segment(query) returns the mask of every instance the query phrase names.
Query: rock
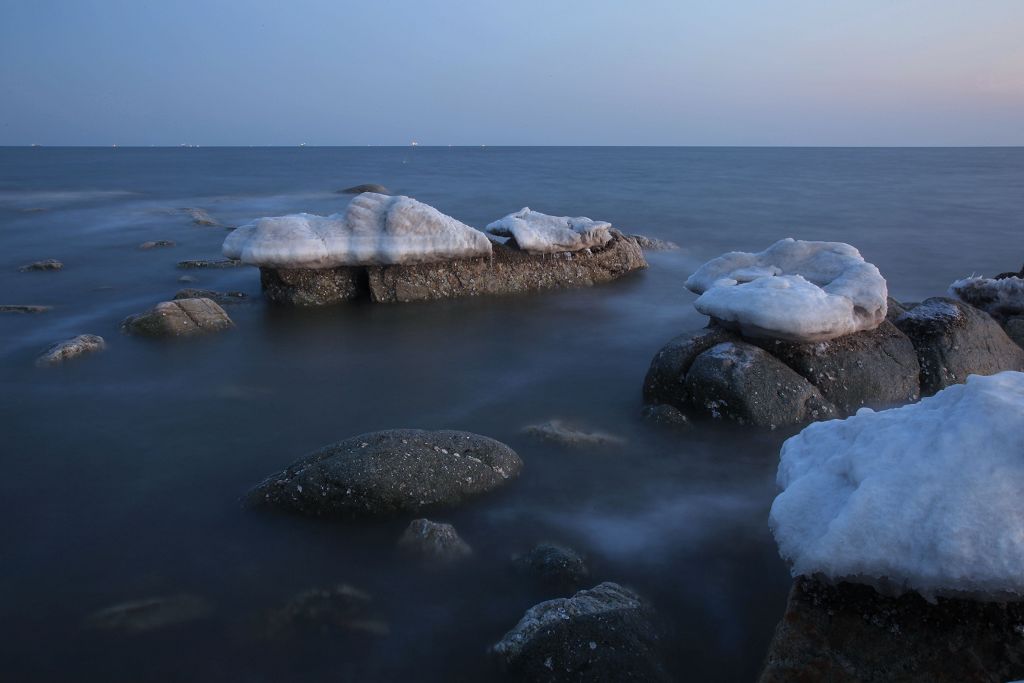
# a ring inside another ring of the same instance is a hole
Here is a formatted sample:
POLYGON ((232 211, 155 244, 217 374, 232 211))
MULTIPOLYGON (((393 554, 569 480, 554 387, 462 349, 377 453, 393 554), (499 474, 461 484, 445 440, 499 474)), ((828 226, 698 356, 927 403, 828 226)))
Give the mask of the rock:
POLYGON ((398 541, 398 547, 404 554, 421 561, 438 564, 449 564, 473 555, 472 549, 458 534, 454 526, 447 523, 439 523, 424 519, 417 519, 412 521, 398 541))
POLYGON ((514 243, 518 248, 531 253, 552 253, 573 252, 604 247, 612 238, 610 222, 596 221, 586 217, 550 216, 525 207, 519 211, 508 215, 489 224, 485 229, 488 233, 501 237, 511 238, 509 243, 514 243))
POLYGON ((687 428, 691 426, 689 420, 683 412, 674 406, 666 404, 648 404, 643 407, 641 415, 643 419, 654 424, 681 429, 687 428))
POLYGON ((178 278, 178 282, 185 283, 193 283, 197 281, 196 277, 189 275, 183 275, 178 278))
POLYGON ((143 336, 158 337, 187 336, 224 330, 235 326, 224 310, 215 302, 206 298, 196 298, 161 302, 147 312, 130 316, 121 323, 122 331, 143 336))
POLYGON ((53 309, 53 306, 43 305, 0 305, 0 312, 15 313, 38 313, 47 312, 53 309))
POLYGON ((206 210, 199 208, 182 208, 177 211, 186 215, 191 219, 194 224, 202 226, 218 227, 222 225, 219 221, 210 216, 206 210))
POLYGON ((993 278, 997 280, 1009 278, 1013 278, 1014 277, 1024 279, 1024 267, 1022 267, 1020 271, 1012 272, 1014 271, 1000 273, 993 278))
POLYGON ((560 288, 588 286, 611 281, 648 266, 637 243, 613 230, 613 239, 604 248, 555 255, 531 254, 507 245, 494 244, 492 256, 459 259, 430 263, 375 266, 352 266, 318 269, 283 269, 261 268, 261 280, 266 298, 279 303, 301 306, 325 305, 353 299, 368 298, 372 301, 390 303, 445 299, 471 296, 502 295, 560 288))
POLYGON ((689 407, 689 396, 685 387, 685 377, 694 359, 708 349, 720 343, 739 340, 738 336, 718 326, 712 325, 695 332, 690 332, 674 338, 659 350, 653 358, 645 378, 643 388, 644 400, 650 403, 663 403, 684 410, 689 407))
POLYGON ((742 424, 774 428, 835 417, 836 410, 813 385, 783 363, 760 348, 744 342, 723 342, 702 353, 693 361, 685 380, 685 387, 690 399, 690 407, 695 413, 717 418, 731 419, 742 424))
POLYGON ((158 240, 156 241, 147 241, 142 243, 137 247, 141 250, 148 250, 156 248, 164 248, 177 246, 174 241, 164 240, 158 240))
POLYGON ((526 554, 514 556, 512 560, 513 567, 516 571, 529 577, 542 586, 561 591, 577 591, 589 578, 589 570, 584 559, 574 549, 551 543, 540 543, 526 554))
POLYGON ((948 291, 949 295, 984 311, 1001 323, 1009 318, 1024 315, 1024 278, 1010 273, 1003 273, 1001 278, 993 278, 971 277, 959 280, 951 284, 948 291))
POLYGON ((915 350, 909 339, 886 319, 876 330, 864 331, 817 343, 797 343, 778 340, 749 340, 783 362, 816 387, 825 399, 833 405, 840 417, 853 414, 862 407, 881 409, 916 401, 920 394, 920 368, 915 350))
POLYGON ((216 259, 208 260, 200 259, 198 260, 186 260, 178 262, 177 267, 183 269, 214 268, 214 269, 225 268, 229 268, 248 265, 237 259, 216 259))
POLYGON ((229 304, 240 303, 248 297, 245 293, 236 291, 221 292, 213 290, 186 288, 178 291, 173 298, 176 300, 198 298, 204 298, 212 300, 222 305, 229 304))
POLYGON ((83 334, 60 342, 53 345, 37 359, 36 364, 42 366, 59 364, 72 358, 85 354, 104 350, 106 346, 105 340, 100 336, 88 334, 83 334))
POLYGON ((391 195, 391 192, 385 187, 381 185, 372 183, 362 184, 336 191, 340 194, 360 194, 366 192, 370 192, 385 195, 391 195))
POLYGON ((661 645, 652 610, 636 594, 614 583, 605 582, 589 590, 580 591, 570 598, 562 598, 543 602, 529 609, 517 625, 492 647, 492 653, 503 667, 518 679, 533 681, 667 681, 671 679, 661 661, 661 645))
POLYGON ((995 603, 939 597, 934 605, 912 592, 897 598, 882 596, 870 587, 849 582, 830 586, 802 576, 795 581, 784 615, 777 628, 760 679, 760 683, 788 683, 792 681, 832 681, 837 683, 871 681, 903 681, 923 683, 982 681, 1001 682, 1024 678, 1024 602, 995 603))
POLYGON ((671 241, 657 239, 638 234, 630 235, 644 251, 659 251, 676 250, 680 249, 679 245, 671 241))
POLYGON ((620 445, 625 442, 619 437, 602 432, 588 432, 568 425, 560 420, 555 419, 547 422, 525 427, 521 432, 536 439, 553 443, 565 447, 605 447, 615 445, 620 445))
POLYGON ((64 266, 61 261, 54 259, 48 259, 34 262, 19 267, 19 271, 23 272, 38 271, 57 271, 62 270, 64 266))
POLYGON ((897 318, 912 307, 912 304, 909 308, 892 297, 887 297, 887 308, 886 319, 890 322, 894 323, 897 318))
POLYGON ((969 374, 989 375, 1006 370, 1024 370, 1024 350, 1013 342, 994 319, 986 313, 967 304, 950 298, 932 297, 897 318, 896 326, 909 337, 915 348, 921 370, 921 395, 928 396, 954 383, 962 383, 969 374))
POLYGON ((1011 319, 1006 322, 1004 329, 1010 339, 1015 342, 1018 346, 1024 348, 1024 317, 1017 317, 1011 319))
POLYGON ((311 589, 298 594, 282 607, 270 613, 267 619, 267 634, 272 637, 306 637, 314 635, 359 634, 371 636, 387 636, 390 630, 388 624, 372 612, 372 600, 370 595, 347 584, 339 584, 332 587, 311 589))
POLYGON ((211 614, 212 609, 208 602, 200 597, 188 594, 154 597, 122 603, 98 611, 87 617, 85 624, 87 628, 135 634, 148 632, 205 618, 211 614))
POLYGON ((454 505, 499 487, 520 472, 523 462, 511 448, 495 440, 468 432, 397 429, 363 434, 319 449, 262 482, 246 495, 245 502, 254 507, 267 508, 315 516, 386 516, 454 505))

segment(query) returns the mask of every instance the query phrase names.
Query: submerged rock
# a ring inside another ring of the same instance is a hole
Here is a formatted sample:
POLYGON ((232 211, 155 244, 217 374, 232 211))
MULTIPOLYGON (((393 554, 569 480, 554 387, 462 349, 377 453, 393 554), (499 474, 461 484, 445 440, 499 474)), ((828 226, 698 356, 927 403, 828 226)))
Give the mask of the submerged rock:
POLYGON ((186 260, 178 262, 177 267, 181 269, 189 269, 210 268, 214 269, 229 268, 248 265, 237 259, 212 259, 210 260, 202 259, 196 260, 186 260))
POLYGON ((553 255, 531 254, 507 245, 494 244, 492 257, 464 258, 431 263, 310 269, 285 269, 261 268, 261 281, 266 297, 278 303, 301 306, 316 306, 363 298, 382 303, 421 301, 475 296, 502 295, 541 291, 550 289, 588 286, 611 281, 648 266, 637 243, 613 230, 613 239, 604 248, 553 255))
POLYGON ((176 242, 168 240, 157 240, 155 241, 148 241, 141 243, 137 248, 141 250, 150 250, 156 248, 167 248, 176 246, 176 242))
POLYGON ((657 239, 638 234, 634 234, 629 236, 636 241, 641 248, 646 251, 661 251, 676 250, 680 249, 679 245, 671 241, 657 239))
POLYGON ((0 305, 0 312, 13 313, 41 313, 51 311, 54 307, 46 305, 14 305, 8 304, 6 305, 0 305))
POLYGON ((245 293, 236 291, 221 292, 213 290, 186 288, 178 291, 173 298, 176 300, 184 299, 203 298, 212 300, 222 305, 229 304, 240 303, 248 297, 245 293))
POLYGON ((691 426, 690 421, 684 413, 673 405, 657 403, 645 405, 642 410, 641 415, 644 420, 654 424, 681 429, 691 426))
POLYGON ((315 588, 297 594, 282 607, 270 613, 267 619, 267 632, 270 637, 300 637, 314 635, 358 634, 370 636, 387 636, 390 630, 387 623, 373 612, 371 596, 347 584, 339 584, 326 588, 315 588))
POLYGON ((34 262, 19 267, 19 271, 23 272, 38 271, 58 271, 63 269, 64 265, 61 261, 54 259, 48 259, 34 262))
POLYGON ((195 298, 161 302, 147 312, 130 316, 121 323, 122 331, 143 336, 161 337, 188 336, 225 330, 235 326, 223 309, 215 302, 206 298, 195 298))
POLYGON ((391 192, 385 187, 381 185, 372 183, 362 184, 350 187, 337 191, 338 194, 359 194, 369 192, 385 195, 391 195, 391 192))
POLYGON ((1006 370, 1024 370, 1024 350, 1012 341, 996 321, 985 312, 958 300, 933 296, 897 318, 895 325, 909 337, 915 348, 920 366, 921 395, 927 396, 953 384, 964 382, 969 374, 989 375, 1006 370))
POLYGON ((913 592, 897 598, 882 596, 869 586, 847 583, 828 585, 802 576, 794 582, 784 616, 778 624, 759 683, 788 683, 794 681, 829 681, 855 683, 865 681, 905 681, 917 683, 960 683, 966 681, 989 681, 997 683, 1024 678, 1024 602, 994 603, 960 599, 938 598, 934 605, 913 592))
POLYGON ((580 591, 570 598, 562 598, 543 602, 529 609, 517 625, 492 647, 492 654, 508 672, 523 680, 538 681, 671 681, 661 659, 660 638, 652 610, 639 596, 615 583, 605 582, 589 590, 580 591))
POLYGON ((577 591, 589 578, 590 573, 584 558, 571 548, 551 543, 540 543, 527 553, 513 557, 512 566, 517 572, 527 576, 544 587, 564 591, 577 591))
POLYGON ((247 494, 245 502, 253 507, 268 508, 315 516, 386 516, 454 505, 499 487, 519 474, 523 462, 511 448, 493 439, 468 432, 397 429, 359 435, 325 447, 312 453, 264 481, 247 494))
POLYGON ((85 624, 86 628, 135 634, 148 632, 205 618, 213 612, 210 604, 203 598, 188 594, 154 597, 122 603, 100 610, 87 617, 85 624))
POLYGON ((57 343, 50 347, 47 351, 37 358, 36 364, 40 366, 55 365, 84 354, 101 351, 106 348, 105 340, 100 336, 88 334, 83 334, 57 343))
POLYGON ((189 217, 194 224, 202 226, 213 227, 220 227, 222 224, 211 216, 205 209, 199 208, 181 208, 176 211, 189 217))
POLYGON ((685 385, 691 409, 696 413, 715 418, 723 418, 750 425, 771 428, 800 424, 814 420, 828 419, 836 415, 836 408, 822 396, 818 389, 783 363, 760 348, 744 342, 723 342, 696 356, 686 376, 685 385))
POLYGON ((521 432, 536 439, 553 443, 567 447, 604 447, 623 444, 625 440, 614 435, 602 432, 589 432, 569 425, 557 419, 546 422, 525 427, 521 432))
POLYGON ((404 554, 418 560, 435 564, 449 564, 468 557, 472 555, 472 549, 459 535, 454 526, 448 523, 439 523, 424 519, 416 519, 411 522, 398 541, 398 547, 404 554))

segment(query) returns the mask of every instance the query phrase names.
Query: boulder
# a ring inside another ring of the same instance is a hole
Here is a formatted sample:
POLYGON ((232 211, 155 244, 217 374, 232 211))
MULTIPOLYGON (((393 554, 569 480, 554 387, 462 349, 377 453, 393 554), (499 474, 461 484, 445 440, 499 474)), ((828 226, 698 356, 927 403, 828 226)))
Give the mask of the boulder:
POLYGON ((1003 322, 1009 318, 1024 315, 1024 278, 1012 273, 1004 273, 995 278, 972 277, 956 281, 948 288, 950 295, 986 312, 998 321, 1003 322))
POLYGON ((251 506, 316 516, 353 517, 364 516, 386 516, 454 505, 502 486, 507 480, 518 475, 523 462, 511 448, 493 439, 468 432, 397 429, 363 434, 319 449, 262 482, 246 495, 245 502, 251 506))
POLYGON ((645 378, 643 388, 643 395, 646 402, 655 404, 664 403, 686 411, 689 406, 689 397, 685 385, 685 377, 694 359, 708 349, 723 342, 741 340, 738 336, 716 325, 711 325, 703 329, 678 336, 671 340, 655 354, 645 378))
POLYGON ((43 305, 9 305, 0 305, 0 313, 40 313, 47 312, 53 309, 53 306, 43 305))
POLYGON ((145 633, 168 627, 190 622, 207 617, 213 612, 209 603, 201 597, 188 594, 177 595, 152 597, 122 603, 105 608, 91 614, 85 621, 85 628, 133 634, 145 633))
POLYGON ((1006 322, 1004 328, 1009 338, 1019 346, 1024 348, 1024 316, 1020 317, 1012 318, 1006 322))
POLYGON ((560 446, 572 448, 587 447, 605 447, 624 444, 624 439, 614 435, 598 431, 587 431, 565 423, 557 418, 546 422, 528 426, 523 429, 523 433, 537 440, 556 444, 560 446))
POLYGON ((337 191, 338 194, 360 194, 366 192, 370 192, 385 195, 390 195, 391 193, 387 188, 381 185, 372 183, 362 184, 350 187, 337 191))
POLYGON ((188 336, 225 330, 235 326, 226 313, 216 302, 206 298, 194 298, 162 302, 147 312, 130 316, 123 321, 121 327, 122 331, 142 336, 160 337, 188 336))
POLYGON ((181 269, 196 269, 203 268, 214 269, 238 267, 246 264, 237 259, 198 259, 196 260, 185 260, 177 263, 177 267, 181 269))
POLYGON ((492 647, 492 653, 506 671, 521 680, 552 682, 569 681, 671 681, 662 661, 660 637, 651 608, 636 594, 615 583, 605 582, 589 590, 580 591, 570 598, 561 598, 540 603, 529 609, 517 625, 492 647))
POLYGON ((84 354, 101 351, 106 348, 105 340, 100 336, 88 334, 82 334, 55 344, 51 347, 37 359, 36 364, 42 366, 55 365, 84 354))
POLYGON ((648 404, 643 407, 641 414, 642 418, 651 423, 667 427, 679 429, 684 429, 690 427, 690 421, 683 412, 674 406, 667 404, 648 404))
POLYGON ((859 332, 817 343, 797 343, 779 340, 751 339, 747 340, 772 354, 814 385, 826 400, 835 406, 838 416, 850 415, 863 407, 886 408, 918 400, 920 393, 920 369, 914 345, 887 319, 877 329, 859 332))
POLYGON ((137 248, 141 250, 150 250, 156 248, 167 248, 176 246, 175 241, 165 240, 157 240, 155 241, 148 241, 141 243, 137 248))
POLYGON ((986 313, 963 302, 951 298, 932 297, 897 318, 895 325, 913 342, 921 369, 921 395, 928 396, 952 384, 964 382, 968 374, 990 375, 1005 370, 1024 370, 1024 349, 1014 343, 994 319, 986 313))
POLYGON ((398 541, 398 548, 404 554, 414 559, 433 564, 450 564, 468 557, 472 554, 472 549, 459 535, 454 526, 448 523, 439 523, 424 519, 417 519, 412 521, 398 541))
POLYGON ((778 624, 759 683, 789 683, 793 681, 831 681, 837 683, 904 681, 919 683, 959 683, 965 681, 990 681, 997 683, 1024 678, 1024 602, 996 603, 941 597, 931 604, 914 592, 897 597, 884 597, 868 586, 851 583, 827 584, 802 576, 795 581, 782 619, 778 624))
POLYGON ((671 241, 657 239, 638 234, 630 235, 644 251, 659 251, 676 250, 680 249, 679 245, 671 241))
POLYGON ((705 351, 694 360, 685 378, 685 386, 690 402, 690 407, 695 413, 716 418, 730 419, 739 423, 773 429, 836 417, 836 408, 823 397, 819 390, 783 363, 760 348, 744 342, 724 342, 705 351))
POLYGON ((584 558, 573 549, 552 543, 540 543, 527 553, 513 556, 512 565, 516 572, 528 577, 545 588, 571 592, 578 590, 589 578, 590 573, 584 558))
POLYGON ((228 304, 240 303, 248 297, 245 293, 236 291, 221 292, 213 290, 186 288, 178 291, 173 298, 177 300, 183 299, 204 298, 212 300, 221 305, 228 304))
POLYGON ((284 269, 260 268, 262 290, 266 298, 275 303, 301 307, 324 306, 369 297, 369 292, 366 268, 352 267, 342 267, 327 269, 284 269))
POLYGON ((191 219, 192 223, 198 225, 206 227, 216 227, 221 226, 221 223, 212 217, 205 209, 199 208, 182 208, 177 210, 177 212, 185 215, 191 219))
POLYGON ((297 594, 283 606, 271 612, 267 617, 267 636, 275 638, 304 638, 312 636, 325 636, 336 637, 340 635, 385 636, 390 632, 388 624, 373 611, 370 595, 348 584, 341 583, 331 587, 310 589, 297 594))
POLYGON ((890 322, 894 323, 897 318, 912 307, 913 305, 908 306, 901 303, 892 297, 887 297, 887 306, 886 319, 890 322))
POLYGON ((64 265, 61 261, 54 259, 48 259, 34 262, 19 267, 19 271, 23 272, 40 271, 58 271, 63 269, 64 265))

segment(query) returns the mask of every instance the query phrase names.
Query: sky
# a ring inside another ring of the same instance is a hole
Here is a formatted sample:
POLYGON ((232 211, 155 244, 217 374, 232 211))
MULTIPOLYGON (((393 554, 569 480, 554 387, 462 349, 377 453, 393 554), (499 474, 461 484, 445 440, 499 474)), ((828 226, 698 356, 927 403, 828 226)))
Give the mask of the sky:
POLYGON ((0 145, 407 145, 416 140, 420 145, 1024 145, 1024 0, 466 0, 0 0, 0 145))

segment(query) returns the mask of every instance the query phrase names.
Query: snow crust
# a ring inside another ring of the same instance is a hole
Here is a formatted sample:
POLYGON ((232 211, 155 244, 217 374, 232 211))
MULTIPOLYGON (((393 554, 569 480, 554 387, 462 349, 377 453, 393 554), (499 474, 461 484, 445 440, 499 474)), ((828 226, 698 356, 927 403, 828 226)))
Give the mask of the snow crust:
POLYGON ((223 255, 254 265, 293 268, 327 268, 339 266, 418 263, 491 255, 491 244, 485 234, 446 215, 428 205, 405 196, 390 196, 367 192, 356 196, 342 213, 325 216, 304 213, 259 219, 235 229, 223 242, 223 255))
POLYGON ((612 239, 610 223, 583 217, 561 217, 544 214, 525 207, 519 211, 508 215, 486 226, 487 232, 504 237, 513 237, 521 249, 535 253, 551 253, 573 251, 604 246, 612 239))
POLYGON ((731 252, 705 263, 686 282, 686 288, 701 295, 694 303, 696 309, 749 336, 775 338, 796 341, 823 341, 855 332, 874 329, 886 318, 887 284, 876 267, 863 259, 857 249, 846 243, 796 240, 786 237, 760 253, 731 252))
POLYGON ((914 589, 931 600, 936 594, 999 600, 1024 595, 1024 374, 1010 371, 988 376, 969 375, 965 385, 953 385, 915 404, 878 412, 865 408, 850 418, 812 424, 783 444, 777 481, 782 490, 772 505, 769 523, 783 557, 791 562, 793 575, 819 575, 832 580, 855 580, 898 593, 914 589))
POLYGON ((956 298, 998 317, 1010 317, 1024 314, 1024 280, 1019 277, 1009 277, 998 279, 978 277, 970 277, 953 282, 949 288, 949 293, 956 298))

